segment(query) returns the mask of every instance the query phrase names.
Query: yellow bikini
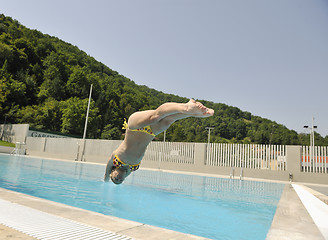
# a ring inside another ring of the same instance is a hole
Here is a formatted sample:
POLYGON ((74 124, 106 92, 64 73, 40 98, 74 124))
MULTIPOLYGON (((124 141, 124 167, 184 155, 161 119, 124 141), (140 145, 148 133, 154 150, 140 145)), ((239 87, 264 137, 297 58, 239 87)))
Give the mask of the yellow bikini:
POLYGON ((131 165, 127 164, 120 160, 118 156, 115 153, 113 160, 113 165, 117 168, 121 168, 125 166, 128 166, 129 167, 131 171, 135 171, 139 169, 140 163, 139 164, 131 165))
POLYGON ((135 131, 142 132, 146 133, 152 136, 156 136, 153 132, 150 126, 150 125, 140 128, 136 129, 129 129, 128 125, 126 120, 125 118, 122 129, 128 129, 131 131, 135 131))

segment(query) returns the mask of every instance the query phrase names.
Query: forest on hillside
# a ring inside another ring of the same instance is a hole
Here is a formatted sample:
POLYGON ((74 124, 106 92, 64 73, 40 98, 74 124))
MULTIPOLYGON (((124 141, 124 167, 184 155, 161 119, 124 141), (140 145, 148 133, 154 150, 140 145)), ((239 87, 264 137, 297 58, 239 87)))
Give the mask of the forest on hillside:
MULTIPOLYGON (((153 109, 165 102, 188 102, 187 98, 165 93, 137 84, 88 55, 76 47, 59 39, 25 27, 16 20, 1 14, 0 19, 0 123, 27 123, 34 128, 81 136, 83 135, 90 86, 93 85, 92 99, 90 108, 87 137, 97 139, 122 139, 124 132, 122 125, 124 118, 128 118, 133 112, 140 110, 153 109)), ((215 127, 211 132, 211 142, 275 144, 284 144, 309 145, 309 134, 299 134, 276 122, 256 116, 232 106, 206 101, 200 101, 205 105, 215 110, 215 116, 204 119, 188 118, 175 123, 166 131, 166 140, 180 142, 206 142, 208 132, 205 127, 215 127)), ((315 145, 328 145, 328 136, 324 137, 315 132, 315 145)), ((163 140, 163 133, 154 140, 163 140)))

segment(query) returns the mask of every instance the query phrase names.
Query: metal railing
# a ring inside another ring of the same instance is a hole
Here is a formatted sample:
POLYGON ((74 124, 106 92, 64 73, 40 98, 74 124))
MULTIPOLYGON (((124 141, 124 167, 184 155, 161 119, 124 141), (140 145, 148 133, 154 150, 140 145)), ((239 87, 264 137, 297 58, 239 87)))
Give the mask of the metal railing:
POLYGON ((265 169, 271 170, 284 171, 286 170, 287 166, 285 150, 286 149, 284 145, 268 145, 246 144, 234 144, 216 143, 212 143, 207 145, 206 165, 215 166, 242 168, 265 169))
POLYGON ((14 150, 11 153, 11 154, 16 155, 25 155, 26 151, 26 146, 25 142, 17 142, 16 141, 15 146, 14 150))
MULTIPOLYGON (((207 144, 206 153, 204 164, 210 166, 216 166, 236 168, 259 169, 263 169, 279 171, 284 171, 287 169, 286 154, 286 147, 283 145, 269 145, 247 144, 235 144, 215 143, 207 144)), ((176 163, 195 164, 195 143, 173 142, 151 142, 147 149, 144 158, 147 161, 154 161, 176 163)))
POLYGON ((303 172, 324 173, 328 173, 328 147, 326 146, 302 146, 302 151, 301 168, 303 172))
POLYGON ((154 160, 162 162, 181 163, 190 164, 194 164, 195 143, 170 142, 151 142, 147 148, 146 152, 143 159, 145 160, 154 161, 154 160))

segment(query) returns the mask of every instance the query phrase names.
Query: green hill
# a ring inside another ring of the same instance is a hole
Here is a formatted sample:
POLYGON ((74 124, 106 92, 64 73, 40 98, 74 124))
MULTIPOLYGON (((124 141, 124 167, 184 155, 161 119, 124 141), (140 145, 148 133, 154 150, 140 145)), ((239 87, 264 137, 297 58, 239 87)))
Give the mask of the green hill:
MULTIPOLYGON (((186 102, 188 99, 154 90, 137 84, 101 63, 74 46, 59 39, 25 27, 11 18, 0 14, 0 122, 21 123, 29 123, 32 127, 47 130, 82 136, 90 86, 93 83, 93 92, 89 118, 87 138, 121 139, 123 132, 121 128, 124 119, 134 112, 140 110, 152 109, 167 101, 186 102)), ((228 142, 272 144, 303 144, 309 142, 309 135, 300 135, 280 124, 242 111, 236 107, 228 106, 224 104, 202 101, 206 105, 216 110, 214 117, 203 119, 187 119, 177 122, 167 131, 166 140, 172 141, 207 142, 207 132, 205 127, 210 126, 216 127, 211 133, 211 142, 228 142)), ((318 133, 316 143, 327 144, 328 138, 322 138, 318 133)), ((163 134, 158 136, 156 140, 162 140, 163 134)))

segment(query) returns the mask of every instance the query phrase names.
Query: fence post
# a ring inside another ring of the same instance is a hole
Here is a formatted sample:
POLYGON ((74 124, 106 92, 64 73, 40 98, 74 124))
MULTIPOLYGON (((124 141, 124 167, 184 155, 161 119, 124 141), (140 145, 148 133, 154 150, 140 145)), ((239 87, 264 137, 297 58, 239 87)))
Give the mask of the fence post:
POLYGON ((207 144, 203 143, 195 143, 195 148, 194 161, 194 165, 197 166, 204 166, 206 162, 206 149, 207 144))
POLYGON ((42 152, 46 152, 46 148, 47 138, 41 138, 42 140, 42 146, 41 144, 42 148, 42 152))
POLYGON ((301 146, 286 146, 286 156, 287 166, 287 170, 289 173, 289 180, 291 181, 295 180, 295 176, 299 174, 301 171, 301 146))

